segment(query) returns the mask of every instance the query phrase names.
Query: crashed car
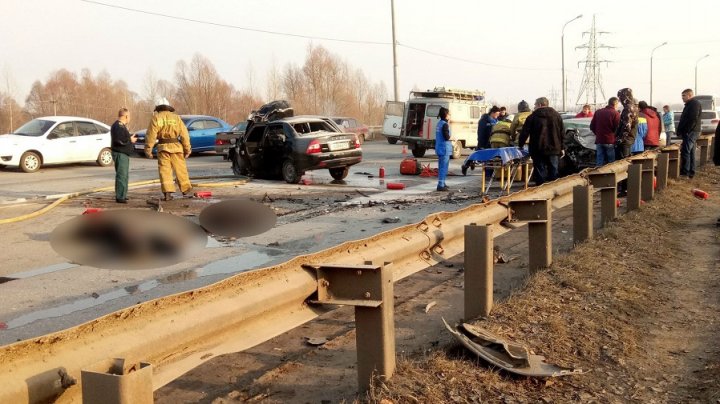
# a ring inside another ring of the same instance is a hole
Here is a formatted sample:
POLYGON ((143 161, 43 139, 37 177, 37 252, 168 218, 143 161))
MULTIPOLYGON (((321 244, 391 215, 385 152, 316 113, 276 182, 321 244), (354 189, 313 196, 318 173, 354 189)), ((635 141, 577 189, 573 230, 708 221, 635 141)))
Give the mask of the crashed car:
POLYGON ((234 148, 230 150, 230 157, 234 174, 273 179, 280 178, 289 183, 298 183, 306 171, 321 169, 328 169, 331 176, 337 180, 344 179, 348 175, 349 167, 362 161, 362 149, 356 134, 344 132, 327 118, 312 116, 292 116, 292 110, 286 102, 275 102, 265 105, 251 116, 247 130, 237 140, 234 148))
POLYGON ((565 151, 565 156, 560 160, 559 171, 560 176, 564 176, 576 173, 586 168, 592 167, 596 167, 595 135, 590 129, 590 123, 592 118, 572 118, 564 120, 564 135, 563 140, 565 151))

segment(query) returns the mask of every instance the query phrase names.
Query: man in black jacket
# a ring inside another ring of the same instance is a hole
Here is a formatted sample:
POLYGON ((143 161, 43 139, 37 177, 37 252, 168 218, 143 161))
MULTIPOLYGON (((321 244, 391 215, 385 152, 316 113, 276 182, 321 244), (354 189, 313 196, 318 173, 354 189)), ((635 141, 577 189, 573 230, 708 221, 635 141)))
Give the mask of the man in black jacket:
POLYGON ((689 89, 685 89, 682 93, 682 99, 685 104, 676 131, 677 135, 682 138, 680 161, 681 165, 680 171, 680 175, 693 178, 695 173, 695 159, 696 143, 700 134, 701 126, 701 115, 702 107, 699 101, 694 98, 693 90, 689 89))
POLYGON ((129 155, 134 152, 133 145, 137 139, 136 135, 130 135, 126 126, 130 119, 128 108, 121 108, 118 113, 118 118, 111 128, 111 150, 116 172, 115 181, 116 203, 127 203, 127 196, 129 173, 129 155))
POLYGON ((563 121, 559 113, 549 106, 548 98, 542 97, 535 101, 535 110, 526 120, 518 139, 518 147, 522 149, 527 140, 529 145, 529 153, 532 159, 535 172, 535 182, 537 186, 545 182, 552 181, 558 178, 559 161, 564 153, 563 134, 563 121))

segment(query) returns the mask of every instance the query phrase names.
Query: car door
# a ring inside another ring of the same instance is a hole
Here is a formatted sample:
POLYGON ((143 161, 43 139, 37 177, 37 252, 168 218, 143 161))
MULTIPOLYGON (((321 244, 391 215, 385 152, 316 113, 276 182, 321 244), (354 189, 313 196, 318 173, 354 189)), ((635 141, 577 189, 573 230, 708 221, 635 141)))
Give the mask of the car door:
POLYGON ((93 161, 97 159, 101 150, 106 147, 110 146, 107 141, 107 138, 102 135, 98 128, 94 123, 85 121, 75 121, 75 125, 77 129, 76 154, 76 161, 93 161))
POLYGON ((188 122, 187 127, 190 139, 191 147, 193 152, 200 150, 200 146, 202 143, 203 132, 204 126, 204 120, 200 119, 196 119, 188 122))
POLYGON ((263 170, 268 173, 280 172, 285 152, 286 136, 283 124, 269 124, 263 136, 262 147, 262 160, 263 170))
POLYGON ((257 173, 261 173, 263 169, 263 149, 262 144, 265 128, 264 124, 259 126, 253 126, 250 132, 246 136, 240 150, 241 155, 246 163, 248 163, 252 171, 257 173))
POLYGON ((48 164, 57 163, 61 163, 77 161, 78 152, 77 149, 77 134, 74 122, 70 121, 68 122, 62 122, 56 125, 48 134, 46 138, 46 142, 41 152, 43 156, 43 162, 48 164))
POLYGON ((200 147, 205 151, 214 150, 215 135, 223 126, 220 122, 210 119, 205 119, 203 123, 204 128, 202 132, 202 139, 200 147))

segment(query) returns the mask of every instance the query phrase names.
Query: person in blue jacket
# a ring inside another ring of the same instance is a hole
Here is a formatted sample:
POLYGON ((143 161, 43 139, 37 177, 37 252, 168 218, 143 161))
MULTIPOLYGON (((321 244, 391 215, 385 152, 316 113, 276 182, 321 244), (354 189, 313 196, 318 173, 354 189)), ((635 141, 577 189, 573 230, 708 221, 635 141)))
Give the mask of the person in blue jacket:
POLYGON ((436 127, 435 142, 435 151, 438 158, 438 178, 437 191, 448 191, 449 189, 445 183, 448 172, 450 157, 452 154, 453 149, 448 121, 451 114, 447 108, 441 107, 439 113, 438 118, 440 118, 436 127))
POLYGON ((648 128, 647 119, 642 112, 639 117, 638 115, 638 123, 636 129, 636 135, 634 143, 631 146, 631 154, 635 155, 644 152, 644 140, 648 132, 648 128))

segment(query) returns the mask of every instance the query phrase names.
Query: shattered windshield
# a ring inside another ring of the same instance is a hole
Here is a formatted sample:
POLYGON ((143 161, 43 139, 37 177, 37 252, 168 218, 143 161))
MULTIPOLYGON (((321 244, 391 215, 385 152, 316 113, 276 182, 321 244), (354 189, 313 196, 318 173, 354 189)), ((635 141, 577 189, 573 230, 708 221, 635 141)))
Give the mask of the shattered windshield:
POLYGON ((52 121, 38 119, 34 119, 26 123, 16 130, 13 134, 25 136, 40 136, 47 132, 47 130, 55 123, 52 121))
POLYGON ((331 132, 335 133, 338 131, 326 122, 322 121, 312 121, 310 122, 304 122, 296 123, 292 125, 294 130, 299 136, 303 136, 308 134, 320 132, 331 132))

